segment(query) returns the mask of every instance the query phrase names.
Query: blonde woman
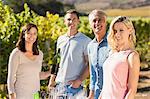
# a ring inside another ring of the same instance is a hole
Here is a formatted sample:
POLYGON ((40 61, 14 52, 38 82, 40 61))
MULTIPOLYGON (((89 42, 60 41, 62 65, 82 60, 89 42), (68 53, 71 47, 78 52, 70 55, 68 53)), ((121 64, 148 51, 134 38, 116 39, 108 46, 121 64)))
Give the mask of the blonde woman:
POLYGON ((112 22, 110 26, 110 31, 108 35, 108 44, 110 45, 111 49, 109 56, 105 62, 103 68, 104 76, 102 92, 99 98, 102 99, 134 99, 135 94, 136 94, 138 82, 139 77, 140 63, 139 55, 137 51, 135 51, 135 46, 134 46, 136 41, 135 32, 134 26, 133 25, 129 18, 122 16, 117 16, 112 22))

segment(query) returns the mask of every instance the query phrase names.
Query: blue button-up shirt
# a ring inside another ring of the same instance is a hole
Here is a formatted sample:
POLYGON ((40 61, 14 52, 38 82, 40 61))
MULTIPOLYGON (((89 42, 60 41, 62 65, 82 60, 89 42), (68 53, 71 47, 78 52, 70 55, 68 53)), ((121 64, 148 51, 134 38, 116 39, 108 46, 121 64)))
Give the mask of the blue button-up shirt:
POLYGON ((110 49, 108 46, 107 39, 107 35, 105 35, 105 36, 100 43, 97 42, 95 37, 88 45, 88 53, 90 68, 90 90, 93 90, 95 94, 95 99, 98 99, 98 97, 101 91, 103 83, 103 71, 102 67, 104 62, 108 56, 110 49))

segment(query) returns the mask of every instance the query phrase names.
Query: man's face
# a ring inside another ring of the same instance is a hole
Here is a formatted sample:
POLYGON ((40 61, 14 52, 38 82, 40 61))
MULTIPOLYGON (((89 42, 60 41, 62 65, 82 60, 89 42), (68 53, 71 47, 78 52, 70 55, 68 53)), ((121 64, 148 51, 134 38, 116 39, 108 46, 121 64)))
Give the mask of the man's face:
POLYGON ((94 33, 95 34, 99 34, 104 31, 105 31, 106 27, 106 17, 102 16, 100 18, 100 16, 96 14, 93 14, 89 16, 89 22, 92 29, 94 33))
POLYGON ((77 29, 79 22, 79 20, 76 14, 71 14, 69 13, 65 15, 65 19, 64 19, 66 26, 70 29, 77 29))

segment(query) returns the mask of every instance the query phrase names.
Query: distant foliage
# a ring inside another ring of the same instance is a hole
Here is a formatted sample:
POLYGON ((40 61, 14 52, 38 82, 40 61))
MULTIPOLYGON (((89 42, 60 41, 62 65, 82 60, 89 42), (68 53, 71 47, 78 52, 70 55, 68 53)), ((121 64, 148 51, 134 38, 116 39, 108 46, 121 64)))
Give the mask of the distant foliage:
MULTIPOLYGON (((5 5, 4 6, 1 0, 0 1, 0 84, 6 84, 7 76, 7 67, 9 56, 11 52, 15 47, 15 45, 18 39, 20 31, 21 31, 21 27, 27 23, 33 23, 37 25, 39 30, 38 33, 39 44, 39 48, 43 51, 44 55, 43 65, 43 69, 44 71, 48 69, 53 63, 52 58, 53 60, 54 55, 54 51, 55 45, 54 45, 58 37, 66 32, 67 29, 64 24, 63 18, 56 14, 56 15, 51 14, 47 12, 45 17, 37 15, 36 13, 31 10, 30 9, 27 4, 23 5, 25 10, 20 13, 16 14, 13 11, 9 6, 5 5)), ((146 67, 145 66, 150 68, 150 23, 150 19, 144 19, 141 18, 137 19, 133 19, 133 22, 136 29, 137 40, 137 44, 136 48, 140 54, 142 64, 142 67, 146 67)), ((87 35, 92 38, 94 38, 94 36, 91 29, 90 28, 89 24, 88 19, 87 17, 80 17, 81 21, 80 23, 79 30, 87 35)), ((108 27, 112 19, 108 19, 107 24, 108 22, 108 27)), ((46 87, 47 82, 43 81, 42 82, 44 86, 44 83, 46 87)))

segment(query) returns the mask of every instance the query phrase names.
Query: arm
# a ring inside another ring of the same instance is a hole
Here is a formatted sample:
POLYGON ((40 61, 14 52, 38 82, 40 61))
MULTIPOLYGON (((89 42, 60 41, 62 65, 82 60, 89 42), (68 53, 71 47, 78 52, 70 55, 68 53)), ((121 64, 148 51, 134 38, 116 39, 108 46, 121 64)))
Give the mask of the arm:
MULTIPOLYGON (((41 72, 39 74, 40 80, 42 80, 46 79, 50 76, 51 72, 51 70, 47 71, 44 72, 44 70, 43 72, 41 67, 41 72)), ((39 50, 39 53, 41 54, 39 54, 41 58, 40 58, 39 62, 40 60, 41 66, 42 67, 43 56, 43 52, 39 50)))
POLYGON ((88 98, 90 99, 94 98, 94 92, 96 80, 96 73, 93 66, 91 64, 90 66, 90 92, 88 98))
POLYGON ((86 55, 85 57, 84 55, 85 65, 86 68, 85 69, 79 78, 80 81, 81 79, 81 82, 86 79, 89 75, 89 65, 88 56, 86 55))
POLYGON ((51 75, 51 71, 50 70, 45 72, 40 72, 40 80, 42 80, 46 79, 51 75))
POLYGON ((15 99, 15 93, 14 84, 16 80, 16 74, 19 64, 19 56, 17 51, 15 50, 13 50, 11 54, 10 54, 8 66, 8 75, 7 79, 8 91, 10 99, 15 99))
POLYGON ((73 88, 77 88, 81 85, 82 81, 86 79, 89 75, 89 71, 88 60, 88 56, 86 56, 88 55, 84 56, 85 66, 86 64, 85 68, 86 67, 81 75, 78 79, 70 81, 69 82, 72 86, 73 88))
POLYGON ((127 83, 128 88, 128 92, 126 96, 125 95, 125 99, 134 99, 135 94, 136 94, 138 82, 139 76, 140 67, 140 63, 139 54, 138 53, 134 51, 134 52, 131 53, 128 58, 129 68, 129 72, 128 85, 127 83))

